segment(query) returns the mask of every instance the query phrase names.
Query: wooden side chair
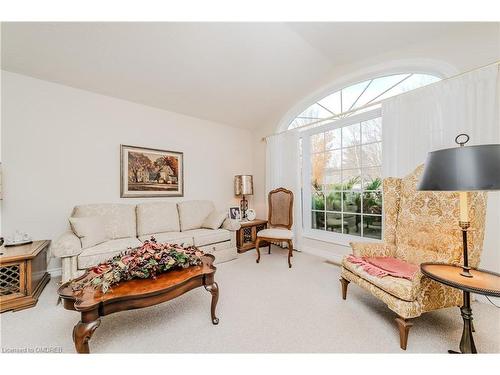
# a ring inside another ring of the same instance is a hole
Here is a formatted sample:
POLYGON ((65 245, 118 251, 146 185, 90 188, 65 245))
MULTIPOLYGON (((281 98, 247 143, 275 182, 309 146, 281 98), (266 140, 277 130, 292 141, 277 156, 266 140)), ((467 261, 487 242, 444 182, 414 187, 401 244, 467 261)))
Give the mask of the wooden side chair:
POLYGON ((290 259, 293 255, 293 244, 292 240, 293 236, 291 229, 293 222, 293 194, 291 191, 284 188, 278 188, 269 192, 268 197, 269 210, 268 217, 268 228, 260 231, 257 233, 256 244, 257 258, 256 263, 259 263, 260 259, 260 254, 259 245, 261 241, 265 241, 269 243, 269 255, 271 252, 271 242, 286 242, 288 246, 288 264, 290 269, 292 267, 290 259))

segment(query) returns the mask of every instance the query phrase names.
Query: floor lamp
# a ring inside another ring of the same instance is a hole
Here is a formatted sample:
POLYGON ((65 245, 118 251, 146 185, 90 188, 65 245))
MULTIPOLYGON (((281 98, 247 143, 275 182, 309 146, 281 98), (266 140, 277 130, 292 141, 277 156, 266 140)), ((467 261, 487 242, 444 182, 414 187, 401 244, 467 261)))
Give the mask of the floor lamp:
MULTIPOLYGON (((468 191, 481 191, 500 190, 500 144, 494 144, 471 146, 464 146, 469 140, 469 136, 465 134, 460 134, 454 140, 460 147, 435 151, 429 153, 418 189, 430 191, 458 191, 460 202, 460 215, 459 224, 462 230, 463 252, 463 263, 460 275, 466 279, 475 277, 471 274, 468 261, 467 234, 470 224, 468 213, 468 191)), ((470 292, 463 289, 463 305, 460 310, 464 323, 464 328, 460 345, 461 353, 477 353, 472 336, 472 312, 470 302, 470 292)), ((453 350, 448 352, 455 353, 453 350)))
POLYGON ((460 206, 460 215, 459 224, 462 230, 463 250, 463 263, 461 275, 469 278, 473 277, 469 271, 467 241, 467 232, 470 226, 468 211, 468 191, 481 191, 500 190, 500 144, 492 144, 472 146, 464 146, 469 140, 468 134, 459 134, 454 140, 460 147, 446 149, 429 152, 418 190, 429 191, 454 191, 459 192, 460 206))
POLYGON ((463 248, 463 263, 461 275, 465 277, 473 277, 469 271, 467 243, 467 232, 470 226, 468 211, 468 200, 467 191, 481 191, 500 190, 500 144, 492 144, 472 146, 464 146, 469 140, 468 134, 459 134, 454 140, 460 147, 446 149, 429 152, 418 190, 431 191, 458 191, 460 200, 460 215, 459 224, 462 230, 463 248))

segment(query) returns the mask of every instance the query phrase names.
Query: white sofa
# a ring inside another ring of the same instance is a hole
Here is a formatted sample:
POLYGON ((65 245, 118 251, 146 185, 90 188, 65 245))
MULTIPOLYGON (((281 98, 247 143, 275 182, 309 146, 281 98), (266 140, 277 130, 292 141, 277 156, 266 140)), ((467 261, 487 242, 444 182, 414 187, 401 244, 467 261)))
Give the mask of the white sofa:
POLYGON ((75 206, 72 214, 72 218, 97 217, 102 217, 106 236, 109 240, 87 248, 82 248, 82 242, 73 230, 69 230, 53 243, 51 249, 53 255, 62 259, 62 282, 66 281, 81 275, 86 268, 96 265, 129 248, 137 247, 152 236, 156 238, 157 242, 165 242, 191 245, 195 245, 205 252, 215 255, 216 263, 228 261, 237 258, 236 239, 236 232, 240 227, 240 222, 226 218, 219 229, 210 229, 202 228, 203 221, 216 210, 212 201, 186 201, 177 203, 167 202, 159 202, 143 203, 135 205, 129 204, 94 204, 75 206))

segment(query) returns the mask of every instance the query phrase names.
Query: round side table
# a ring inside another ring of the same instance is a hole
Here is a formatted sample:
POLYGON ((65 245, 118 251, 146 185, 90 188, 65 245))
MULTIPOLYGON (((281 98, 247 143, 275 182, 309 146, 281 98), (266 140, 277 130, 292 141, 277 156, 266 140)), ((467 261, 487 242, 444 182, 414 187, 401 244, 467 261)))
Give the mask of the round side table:
MULTIPOLYGON (((463 305, 460 309, 464 324, 463 332, 460 343, 460 353, 477 353, 473 338, 472 311, 470 304, 470 293, 480 294, 489 296, 500 297, 500 274, 485 270, 475 269, 469 270, 473 277, 465 277, 461 275, 462 267, 447 264, 435 263, 421 263, 421 269, 422 273, 431 279, 451 287, 459 289, 463 291, 463 305)), ((457 353, 457 352, 449 350, 450 353, 457 353)))

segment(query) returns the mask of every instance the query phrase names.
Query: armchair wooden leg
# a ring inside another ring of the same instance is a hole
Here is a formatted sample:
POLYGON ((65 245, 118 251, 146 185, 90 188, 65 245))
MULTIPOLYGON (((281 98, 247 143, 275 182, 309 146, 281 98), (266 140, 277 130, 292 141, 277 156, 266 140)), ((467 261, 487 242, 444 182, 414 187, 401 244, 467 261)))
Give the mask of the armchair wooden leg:
POLYGON ((257 237, 255 245, 256 247, 257 256, 256 263, 259 263, 260 259, 260 252, 259 247, 260 239, 258 238, 257 237))
POLYGON ((269 241, 268 250, 268 254, 271 254, 271 244, 269 241))
POLYGON ((408 336, 409 330, 413 325, 413 323, 408 320, 398 316, 395 319, 398 325, 400 336, 400 345, 401 349, 406 350, 407 346, 408 336))
POLYGON ((348 284, 351 282, 346 279, 342 277, 341 277, 339 281, 341 282, 342 292, 342 299, 346 301, 347 293, 348 284))
POLYGON ((290 258, 292 257, 293 248, 293 244, 292 240, 289 240, 287 241, 288 245, 288 264, 290 269, 292 266, 290 258))

